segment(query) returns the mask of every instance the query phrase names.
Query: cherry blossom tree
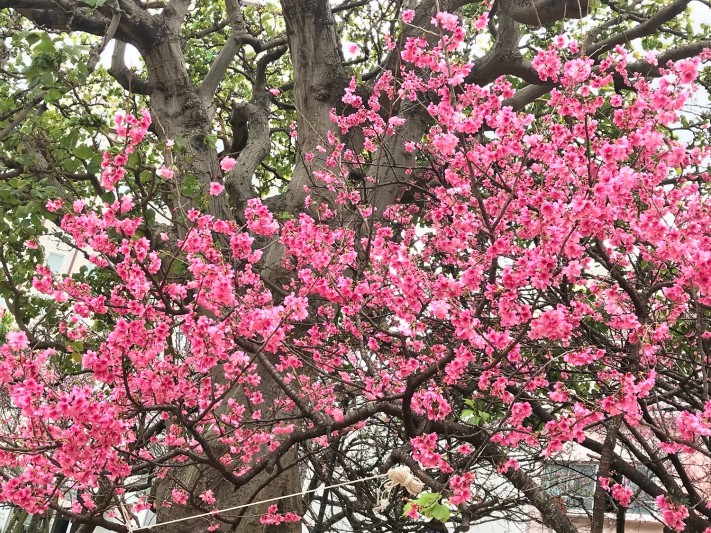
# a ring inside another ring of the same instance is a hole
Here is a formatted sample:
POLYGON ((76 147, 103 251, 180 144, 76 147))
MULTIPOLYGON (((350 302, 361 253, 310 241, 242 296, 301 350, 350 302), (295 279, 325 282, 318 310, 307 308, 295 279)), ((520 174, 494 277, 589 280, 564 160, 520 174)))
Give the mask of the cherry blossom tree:
MULTIPOLYGON (((656 501, 651 511, 670 529, 702 531, 711 526, 707 478, 711 423, 707 353, 709 292, 708 120, 686 111, 704 80, 703 66, 711 57, 705 41, 682 42, 657 53, 633 52, 619 45, 662 29, 678 41, 684 33, 668 25, 689 3, 679 2, 628 20, 609 19, 583 37, 535 35, 529 58, 519 52, 519 27, 587 17, 587 5, 504 3, 474 10, 467 4, 394 6, 393 33, 377 45, 378 68, 349 79, 332 13, 355 14, 358 5, 282 3, 286 34, 265 42, 249 32, 266 11, 227 3, 228 22, 202 33, 205 38, 229 26, 232 32, 199 85, 170 59, 207 59, 177 37, 191 6, 101 2, 65 7, 4 2, 26 19, 62 32, 71 29, 100 34, 84 76, 90 76, 108 40, 135 44, 144 59, 147 80, 123 66, 123 45, 117 43, 111 74, 130 91, 150 97, 116 113, 103 142, 95 125, 68 150, 85 168, 71 168, 50 138, 31 139, 17 127, 31 107, 12 110, 13 158, 6 156, 6 180, 21 180, 27 170, 50 179, 41 211, 30 209, 16 220, 33 222, 36 235, 21 232, 2 249, 6 294, 16 325, 0 348, 3 407, 0 498, 37 515, 53 512, 70 518, 84 532, 98 526, 121 532, 137 527, 133 515, 151 506, 162 521, 211 512, 211 516, 165 526, 174 531, 300 530, 302 521, 314 531, 413 531, 426 521, 431 529, 463 531, 491 515, 537 520, 559 532, 578 531, 539 473, 549 459, 574 442, 599 457, 591 524, 599 532, 611 497, 623 528, 626 508, 644 494, 656 501), (221 83, 235 56, 251 64, 251 100, 231 103, 232 138, 219 152, 210 144, 221 83), (59 224, 61 237, 85 254, 96 268, 71 277, 57 276, 39 262, 36 237, 48 220, 59 224), (378 481, 360 481, 395 464, 406 464, 427 487, 419 497, 378 501, 378 481), (222 512, 226 507, 300 492, 303 484, 347 482, 352 484, 245 510, 222 512), (474 60, 468 37, 491 30, 496 34, 490 52, 474 60), (268 71, 288 50, 294 79, 276 87, 277 73, 268 71), (271 105, 295 123, 270 133, 271 105), (285 152, 270 160, 270 141, 285 152), (255 187, 253 176, 273 175, 255 187), (289 183, 278 184, 290 164, 289 183)), ((68 42, 28 33, 38 101, 73 121, 63 83, 78 83, 52 69, 66 59, 68 42)), ((101 122, 86 104, 76 119, 101 122)), ((361 48, 353 42, 345 51, 355 56, 361 48)), ((52 120, 46 108, 36 120, 52 120)))

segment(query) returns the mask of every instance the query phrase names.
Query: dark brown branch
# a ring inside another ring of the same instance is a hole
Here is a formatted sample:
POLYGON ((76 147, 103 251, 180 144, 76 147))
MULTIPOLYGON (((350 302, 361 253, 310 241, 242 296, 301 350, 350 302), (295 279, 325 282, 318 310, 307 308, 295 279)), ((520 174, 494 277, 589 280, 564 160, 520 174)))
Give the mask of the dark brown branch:
POLYGON ((671 20, 684 11, 691 0, 678 0, 663 8, 650 18, 644 22, 639 24, 628 30, 622 31, 610 37, 598 42, 590 44, 585 46, 584 52, 592 58, 597 58, 602 54, 612 49, 619 44, 629 43, 631 41, 651 34, 658 30, 663 24, 671 20))
POLYGON ((10 123, 0 131, 0 142, 4 139, 14 131, 14 130, 29 114, 42 100, 45 94, 30 101, 24 105, 10 123))
POLYGON ((599 460, 595 483, 595 489, 593 497, 593 513, 591 525, 591 533, 602 533, 605 521, 605 507, 608 495, 600 480, 602 478, 608 478, 610 474, 612 458, 617 442, 617 437, 622 420, 622 415, 617 415, 606 423, 607 432, 599 460))
POLYGON ((530 62, 524 59, 517 47, 520 39, 519 24, 503 12, 499 18, 496 40, 492 48, 480 59, 475 62, 471 72, 466 78, 465 82, 484 85, 492 82, 501 75, 514 75, 530 83, 540 83, 540 78, 530 62))
POLYGON ((39 26, 57 31, 78 31, 103 37, 110 27, 115 11, 120 12, 122 16, 115 33, 117 39, 132 44, 138 48, 144 50, 150 47, 158 32, 155 19, 132 0, 116 0, 112 7, 107 3, 99 9, 89 7, 81 1, 73 0, 56 1, 48 0, 5 0, 0 2, 0 9, 9 8, 15 9, 19 13, 39 26))
POLYGON ((704 40, 680 46, 668 50, 657 56, 657 66, 653 65, 646 61, 641 61, 628 64, 627 67, 628 72, 638 73, 648 77, 656 77, 660 76, 659 68, 664 68, 670 60, 673 62, 698 55, 706 48, 711 48, 711 40, 704 40))
POLYGON ((500 9, 508 14, 515 21, 525 25, 537 27, 551 24, 564 19, 581 19, 585 17, 589 14, 589 5, 587 0, 502 0, 500 3, 500 9))

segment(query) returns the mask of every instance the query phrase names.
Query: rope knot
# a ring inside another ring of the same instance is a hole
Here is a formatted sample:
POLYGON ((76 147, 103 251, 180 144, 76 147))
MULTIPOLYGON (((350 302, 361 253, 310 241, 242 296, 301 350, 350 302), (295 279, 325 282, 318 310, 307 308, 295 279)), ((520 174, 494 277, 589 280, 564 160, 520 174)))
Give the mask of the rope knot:
POLYGON ((385 510, 389 501, 392 491, 398 486, 402 486, 409 494, 414 496, 420 493, 424 488, 424 483, 414 475, 408 466, 403 465, 390 468, 386 474, 388 479, 383 484, 378 494, 378 505, 373 509, 377 512, 381 512, 385 510))
POLYGON ((406 489, 413 496, 418 494, 424 489, 424 483, 414 475, 408 466, 403 465, 392 468, 387 472, 388 480, 385 484, 385 488, 390 491, 399 485, 406 489))

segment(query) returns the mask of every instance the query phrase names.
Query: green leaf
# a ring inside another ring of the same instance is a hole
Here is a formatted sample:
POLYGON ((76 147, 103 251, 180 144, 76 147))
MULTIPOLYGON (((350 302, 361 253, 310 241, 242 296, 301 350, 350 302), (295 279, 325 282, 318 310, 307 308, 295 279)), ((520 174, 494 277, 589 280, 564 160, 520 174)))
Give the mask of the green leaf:
POLYGON ((435 504, 439 501, 441 497, 441 493, 426 493, 419 496, 415 501, 419 507, 423 509, 423 510, 428 508, 435 504))
POLYGON ((155 225, 156 217, 156 211, 150 208, 145 211, 146 224, 150 227, 152 227, 155 225))
POLYGON ((196 176, 192 175, 186 176, 184 184, 182 189, 182 193, 186 196, 193 196, 200 191, 200 185, 196 176))
POLYGON ((429 510, 429 515, 433 518, 443 523, 445 523, 449 520, 450 516, 450 512, 449 508, 445 505, 437 504, 429 510))
POLYGON ((95 150, 90 147, 86 146, 78 146, 73 150, 73 154, 77 157, 81 159, 86 160, 90 159, 96 154, 95 150))
POLYGON ((292 212, 286 211, 281 211, 276 213, 276 216, 278 220, 285 221, 290 220, 295 218, 294 214, 292 212))
POLYGON ((212 148, 215 146, 218 139, 218 136, 214 134, 208 134, 203 138, 205 138, 205 142, 209 144, 212 148))
POLYGON ((56 102, 60 100, 64 95, 66 91, 56 88, 51 88, 47 93, 45 97, 45 101, 50 102, 56 102))
POLYGON ((26 42, 31 46, 38 42, 40 39, 41 34, 37 33, 28 33, 25 37, 26 42))
POLYGON ((54 43, 50 37, 45 33, 40 35, 39 43, 34 49, 35 51, 40 52, 55 52, 56 50, 54 43))
POLYGON ((79 134, 78 130, 71 130, 61 141, 62 146, 70 150, 73 150, 77 143, 79 138, 79 134))
POLYGON ((105 4, 106 0, 84 0, 84 3, 89 6, 95 8, 101 7, 105 4))

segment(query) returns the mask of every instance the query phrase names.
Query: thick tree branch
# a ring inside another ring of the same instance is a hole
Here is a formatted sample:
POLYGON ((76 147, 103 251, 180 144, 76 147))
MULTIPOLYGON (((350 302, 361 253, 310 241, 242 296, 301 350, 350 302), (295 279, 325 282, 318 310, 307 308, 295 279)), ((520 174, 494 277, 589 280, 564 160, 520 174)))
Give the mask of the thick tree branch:
MULTIPOLYGON (((336 32, 336 25, 327 0, 281 0, 294 74, 294 102, 298 115, 300 149, 304 152, 312 152, 318 144, 326 144, 326 133, 334 127, 330 118, 330 110, 340 101, 348 76, 342 66, 343 61, 340 41, 336 32)), ((312 170, 302 162, 296 166, 287 190, 282 196, 281 203, 286 209, 295 210, 302 207, 305 195, 303 187, 310 183, 312 170)), ((317 156, 311 167, 323 165, 322 158, 317 156)))
POLYGON ((519 50, 519 43, 520 37, 519 24, 503 12, 499 17, 498 29, 494 46, 480 59, 474 62, 474 66, 465 81, 481 85, 486 85, 502 75, 514 75, 530 83, 540 83, 540 78, 530 62, 524 59, 519 50))
MULTIPOLYGON (((646 61, 640 61, 627 64, 627 70, 631 73, 638 73, 647 77, 659 77, 661 74, 659 69, 664 67, 670 61, 677 61, 683 59, 692 57, 698 54, 703 50, 707 48, 711 48, 711 40, 705 40, 673 48, 657 56, 657 66, 653 65, 646 61)), ((524 88, 516 92, 514 96, 504 101, 503 105, 510 106, 515 110, 519 110, 550 92, 555 85, 551 83, 544 83, 538 79, 535 83, 524 88)), ((509 73, 516 75, 513 71, 509 73)), ((530 79, 531 84, 535 82, 530 79)))
POLYGON ((503 106, 510 106, 515 110, 519 110, 550 92, 553 86, 554 85, 540 84, 538 85, 530 85, 516 92, 516 94, 503 102, 503 106))
POLYGON ((704 40, 680 46, 668 50, 657 56, 657 66, 653 65, 646 61, 640 61, 628 64, 626 69, 630 72, 638 73, 647 77, 656 77, 660 76, 659 68, 664 68, 670 60, 673 62, 692 57, 699 54, 706 48, 711 48, 711 40, 704 40))
POLYGON ((608 478, 610 474, 611 464, 617 441, 617 436, 622 420, 622 415, 617 415, 607 422, 606 426, 607 432, 599 462, 595 482, 595 489, 593 499, 593 513, 591 525, 591 533, 602 533, 604 527, 605 517, 605 507, 608 495, 600 480, 602 478, 608 478))
POLYGON ((586 17, 589 13, 589 7, 588 0, 501 0, 500 9, 508 14, 515 21, 528 26, 542 26, 551 24, 564 19, 580 19, 586 17))
POLYGON ((266 94, 261 94, 250 102, 235 104, 234 112, 244 114, 248 122, 249 141, 237 158, 234 168, 226 175, 225 186, 229 194, 231 203, 239 218, 248 200, 258 196, 252 184, 253 175, 259 165, 268 155, 270 150, 269 127, 269 101, 266 94))
POLYGON ((118 0, 112 7, 108 3, 99 9, 89 7, 81 1, 71 0, 37 0, 28 2, 21 0, 6 0, 0 3, 0 8, 11 8, 38 25, 50 29, 62 31, 79 31, 103 37, 108 32, 115 12, 120 13, 121 18, 115 33, 116 38, 132 44, 140 49, 149 47, 156 33, 155 24, 151 16, 135 3, 128 0, 118 0))
POLYGON ((127 68, 125 64, 126 43, 117 40, 115 43, 112 58, 111 65, 108 72, 120 85, 130 93, 137 94, 146 95, 150 94, 151 88, 147 80, 146 80, 133 71, 127 68))
POLYGON ((652 17, 628 30, 622 31, 604 40, 593 43, 586 43, 583 49, 584 53, 593 58, 597 58, 602 54, 612 49, 617 45, 627 43, 634 40, 651 34, 655 32, 665 23, 673 19, 685 10, 691 0, 676 0, 675 2, 661 9, 652 17))
POLYGON ((208 106, 211 104, 213 96, 224 76, 224 75, 233 59, 243 45, 248 44, 258 53, 262 47, 260 41, 251 35, 248 30, 239 3, 235 0, 226 0, 227 11, 231 32, 230 36, 210 68, 199 89, 199 95, 204 104, 208 106))
POLYGON ((167 25, 174 31, 179 31, 184 21, 190 10, 190 0, 170 0, 162 13, 167 25))
POLYGON ((121 18, 121 13, 117 8, 113 13, 110 24, 105 34, 97 45, 93 47, 89 55, 88 66, 88 71, 92 72, 94 71, 102 53, 108 44, 113 38, 119 25, 121 18))
POLYGON ((256 170, 268 156, 270 151, 270 140, 269 117, 270 105, 269 94, 266 89, 266 69, 268 65, 286 52, 287 48, 283 46, 272 50, 260 58, 257 63, 257 72, 253 88, 253 97, 250 103, 236 103, 232 112, 242 114, 247 124, 249 141, 239 154, 235 166, 227 175, 225 184, 238 217, 240 217, 248 199, 258 196, 252 184, 253 177, 256 170))
POLYGON ((102 36, 110 24, 111 19, 79 2, 64 2, 49 0, 33 0, 29 1, 17 0, 5 0, 0 2, 0 9, 9 8, 14 9, 23 16, 40 26, 51 29, 69 31, 77 30, 95 35, 102 36))
POLYGON ((29 114, 42 101, 42 97, 36 98, 24 105, 17 114, 0 132, 0 141, 4 140, 7 136, 11 134, 18 125, 22 123, 29 114))

